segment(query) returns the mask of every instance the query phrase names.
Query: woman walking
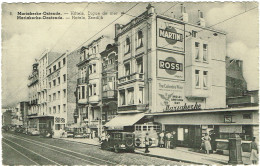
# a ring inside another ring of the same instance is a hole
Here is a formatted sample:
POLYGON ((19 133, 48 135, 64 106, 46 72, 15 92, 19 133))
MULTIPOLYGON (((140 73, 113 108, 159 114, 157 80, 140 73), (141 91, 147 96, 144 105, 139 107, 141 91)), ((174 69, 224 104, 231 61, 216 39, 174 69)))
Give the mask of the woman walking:
POLYGON ((208 133, 206 133, 206 135, 201 139, 204 141, 204 145, 206 153, 209 154, 209 152, 212 148, 211 147, 211 143, 210 145, 211 138, 210 138, 208 133))
POLYGON ((251 151, 250 160, 251 160, 253 165, 256 165, 258 160, 258 147, 256 142, 255 141, 256 138, 254 136, 251 143, 251 151))

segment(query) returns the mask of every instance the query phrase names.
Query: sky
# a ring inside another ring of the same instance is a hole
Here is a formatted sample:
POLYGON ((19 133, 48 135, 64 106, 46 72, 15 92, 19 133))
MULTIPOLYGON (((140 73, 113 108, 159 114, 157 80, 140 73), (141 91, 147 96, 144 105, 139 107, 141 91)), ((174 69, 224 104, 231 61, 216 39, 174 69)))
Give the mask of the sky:
MULTIPOLYGON (((2 7, 2 97, 2 107, 12 106, 20 101, 28 100, 28 77, 32 69, 32 65, 42 52, 48 49, 52 51, 62 53, 67 50, 72 51, 81 46, 84 42, 93 40, 102 35, 106 35, 114 37, 114 23, 92 38, 92 36, 116 19, 120 17, 115 23, 124 24, 128 23, 132 19, 145 11, 148 4, 140 2, 136 5, 137 2, 129 3, 120 3, 115 3, 53 3, 3 4, 2 7), (114 16, 109 14, 100 20, 93 19, 77 20, 68 19, 60 20, 16 20, 17 12, 54 12, 69 13, 73 11, 79 12, 83 11, 85 14, 97 12, 103 13, 104 11, 108 13, 114 12, 114 16), (127 14, 121 17, 121 12, 124 12, 134 6, 127 14)), ((189 16, 189 22, 196 23, 198 10, 203 11, 207 27, 210 27, 227 33, 227 56, 237 59, 243 60, 244 76, 248 84, 248 90, 257 90, 259 85, 258 76, 259 35, 258 12, 258 3, 254 2, 237 2, 235 3, 229 2, 190 3, 183 3, 189 16)), ((175 2, 169 3, 152 3, 158 13, 170 16, 172 12, 176 17, 180 16, 180 3, 175 2)))

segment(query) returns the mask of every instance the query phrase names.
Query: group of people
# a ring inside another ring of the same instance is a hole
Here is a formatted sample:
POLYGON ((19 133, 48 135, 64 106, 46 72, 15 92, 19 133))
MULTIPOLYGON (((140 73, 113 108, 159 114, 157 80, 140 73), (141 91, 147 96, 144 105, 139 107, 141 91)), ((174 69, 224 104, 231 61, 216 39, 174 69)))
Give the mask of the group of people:
POLYGON ((164 147, 170 149, 170 148, 174 148, 175 146, 175 140, 174 142, 175 138, 175 134, 177 134, 173 131, 174 132, 169 132, 161 131, 163 132, 159 133, 159 147, 163 148, 164 147))

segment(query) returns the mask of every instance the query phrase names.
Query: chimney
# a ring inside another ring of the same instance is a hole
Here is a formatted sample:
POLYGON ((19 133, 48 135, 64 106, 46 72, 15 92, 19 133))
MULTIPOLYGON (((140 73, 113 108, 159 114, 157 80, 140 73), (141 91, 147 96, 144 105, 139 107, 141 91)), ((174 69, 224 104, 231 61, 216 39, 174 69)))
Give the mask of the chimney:
POLYGON ((121 34, 121 28, 120 24, 116 23, 118 24, 115 24, 115 37, 117 37, 120 32, 121 34))
POLYGON ((149 3, 147 7, 146 8, 148 12, 148 15, 152 15, 155 14, 155 10, 154 6, 153 6, 149 3))
POLYGON ((181 15, 180 19, 185 22, 188 22, 188 13, 186 13, 186 9, 183 5, 182 3, 181 5, 181 15))
POLYGON ((203 17, 203 11, 202 13, 199 9, 198 11, 198 16, 199 20, 197 24, 203 27, 205 27, 206 26, 205 21, 203 17))

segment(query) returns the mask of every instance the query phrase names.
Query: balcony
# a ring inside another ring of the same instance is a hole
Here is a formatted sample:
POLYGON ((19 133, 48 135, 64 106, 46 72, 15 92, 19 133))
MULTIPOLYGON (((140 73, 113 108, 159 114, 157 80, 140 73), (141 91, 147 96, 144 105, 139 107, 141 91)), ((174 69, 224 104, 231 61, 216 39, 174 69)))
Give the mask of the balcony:
POLYGON ((89 97, 89 102, 92 103, 98 103, 100 100, 99 95, 94 95, 89 97))
POLYGON ((88 102, 87 98, 83 98, 85 99, 79 99, 78 102, 80 104, 87 104, 88 102))
POLYGON ((106 98, 116 98, 117 96, 117 91, 115 90, 105 90, 107 91, 103 91, 102 95, 104 95, 101 97, 106 98))
POLYGON ((119 79, 119 84, 130 82, 140 81, 144 81, 144 74, 142 73, 135 73, 125 76, 119 78, 118 81, 119 79))
POLYGON ((82 77, 84 78, 78 78, 77 80, 77 84, 82 84, 87 83, 87 77, 82 77))

